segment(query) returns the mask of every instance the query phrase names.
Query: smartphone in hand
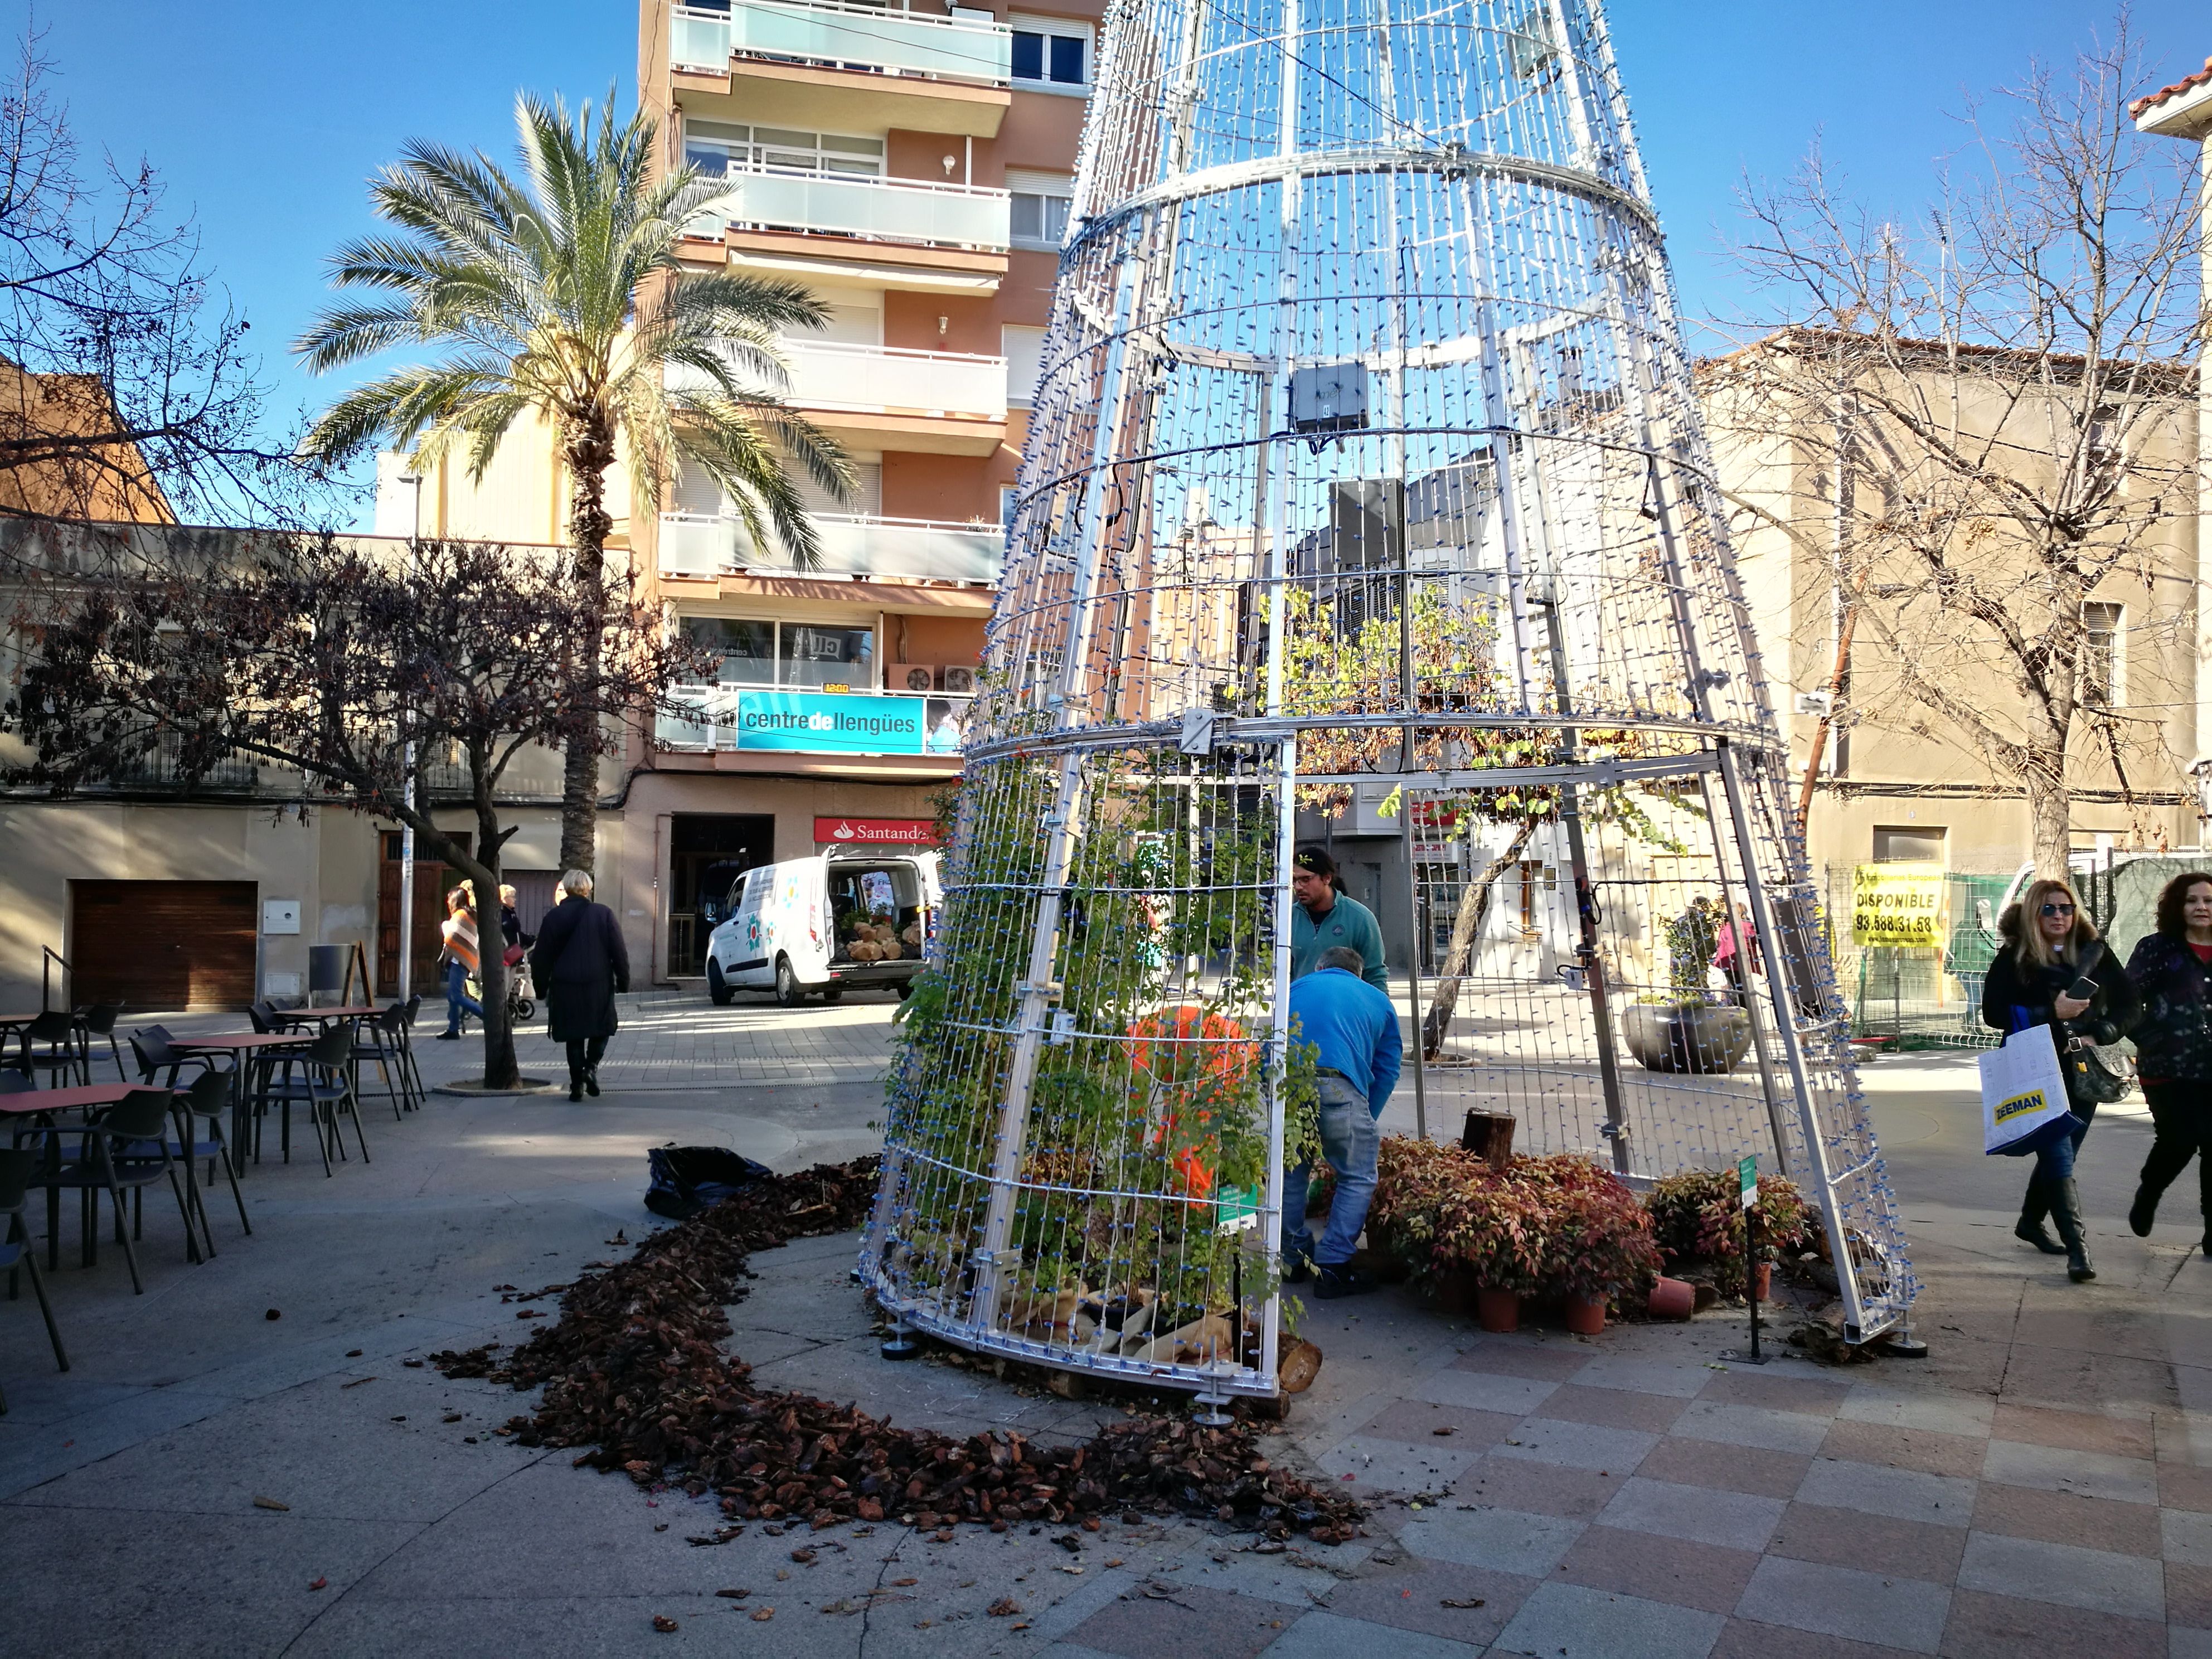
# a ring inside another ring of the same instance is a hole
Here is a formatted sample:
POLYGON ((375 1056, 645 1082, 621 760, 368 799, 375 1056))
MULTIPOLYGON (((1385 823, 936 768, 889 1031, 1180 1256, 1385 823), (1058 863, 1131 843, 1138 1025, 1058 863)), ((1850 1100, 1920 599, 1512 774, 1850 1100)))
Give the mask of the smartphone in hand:
POLYGON ((2097 994, 2100 988, 2092 979, 2085 975, 2077 978, 2065 994, 2069 997, 2086 1001, 2093 1001, 2097 994))

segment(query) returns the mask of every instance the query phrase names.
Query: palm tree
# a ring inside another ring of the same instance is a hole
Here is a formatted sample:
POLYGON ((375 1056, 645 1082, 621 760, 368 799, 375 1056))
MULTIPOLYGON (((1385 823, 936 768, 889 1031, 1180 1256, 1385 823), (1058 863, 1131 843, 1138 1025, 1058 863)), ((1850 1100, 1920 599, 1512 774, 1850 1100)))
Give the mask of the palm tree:
MULTIPOLYGON (((343 461, 382 440, 428 465, 460 447, 472 477, 480 481, 518 416, 535 413, 553 428, 569 481, 568 530, 596 618, 611 585, 605 568, 608 474, 626 448, 635 498, 653 511, 680 457, 692 461, 723 487, 757 547, 770 527, 797 568, 817 565, 817 538, 785 463, 793 459, 835 500, 846 497, 852 474, 838 446, 776 397, 789 380, 777 331, 823 326, 826 309, 800 286, 726 272, 689 273, 675 257, 684 225, 724 204, 726 189, 689 168, 653 181, 656 122, 643 110, 617 126, 612 91, 598 115, 520 94, 516 106, 523 179, 519 184, 486 156, 413 140, 371 185, 376 211, 398 231, 346 243, 328 261, 334 288, 380 289, 386 297, 327 308, 294 346, 310 370, 323 374, 396 347, 433 347, 438 360, 392 371, 339 398, 312 427, 304 448, 316 459, 343 461)), ((564 867, 593 868, 601 731, 594 721, 568 735, 560 860, 564 867)), ((595 625, 575 641, 580 708, 595 707, 602 634, 595 625)))

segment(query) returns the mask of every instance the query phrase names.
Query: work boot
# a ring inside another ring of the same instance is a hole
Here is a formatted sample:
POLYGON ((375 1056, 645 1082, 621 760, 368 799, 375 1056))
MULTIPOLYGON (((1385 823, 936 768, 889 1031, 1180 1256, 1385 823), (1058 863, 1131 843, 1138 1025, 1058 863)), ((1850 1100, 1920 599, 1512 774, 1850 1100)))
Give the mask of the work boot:
POLYGON ((2051 1218, 2064 1244, 2069 1279, 2079 1284, 2097 1277, 2087 1255, 2077 1182, 2070 1176, 2057 1183, 2052 1194, 2051 1218))
POLYGON ((595 1065, 586 1065, 582 1074, 582 1085, 586 1092, 592 1097, 599 1097, 601 1091, 595 1065))
POLYGON ((1316 1296, 1323 1300, 1370 1294, 1378 1288, 1376 1281, 1370 1276, 1346 1264, 1318 1264, 1318 1275, 1315 1288, 1316 1296))
POLYGON ((579 1103, 583 1097, 584 1083, 582 1072, 576 1070, 571 1070, 568 1098, 573 1103, 579 1103))
POLYGON ((2024 1200, 2022 1213, 2014 1231, 2015 1237, 2045 1254, 2056 1255, 2066 1254, 2065 1247, 2054 1240, 2045 1226, 2045 1219, 2051 1208, 2050 1197, 2041 1179, 2031 1178, 2024 1200))
POLYGON ((2158 1205, 2161 1194, 2144 1183, 2139 1185, 2128 1213, 2128 1224, 2132 1233, 2138 1237, 2147 1237, 2153 1230, 2158 1205))

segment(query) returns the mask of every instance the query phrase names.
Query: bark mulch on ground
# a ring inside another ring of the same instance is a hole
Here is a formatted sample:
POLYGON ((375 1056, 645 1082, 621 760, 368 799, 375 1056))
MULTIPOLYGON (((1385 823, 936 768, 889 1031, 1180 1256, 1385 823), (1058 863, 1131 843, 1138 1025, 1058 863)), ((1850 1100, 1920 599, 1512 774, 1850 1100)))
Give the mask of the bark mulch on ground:
POLYGON ((1009 1430, 963 1439, 910 1429, 809 1395, 751 1387, 749 1366, 720 1349, 731 1329, 723 1310, 745 1295, 749 1255, 796 1237, 854 1230, 874 1203, 878 1161, 872 1158, 766 1181, 641 1242, 629 1260, 588 1271, 560 1296, 561 1317, 501 1359, 488 1347, 430 1356, 448 1377, 482 1376, 544 1391, 533 1412, 506 1425, 519 1444, 588 1447, 576 1464, 628 1473, 641 1487, 666 1483, 700 1496, 714 1492, 732 1525, 696 1542, 721 1542, 745 1522, 823 1526, 889 1519, 925 1528, 1087 1521, 1117 1513, 1197 1514, 1255 1528, 1277 1538, 1300 1530, 1323 1542, 1350 1540, 1362 1511, 1352 1500, 1272 1467, 1251 1425, 1208 1429, 1176 1418, 1152 1415, 1112 1425, 1078 1448, 1039 1445, 1009 1430))

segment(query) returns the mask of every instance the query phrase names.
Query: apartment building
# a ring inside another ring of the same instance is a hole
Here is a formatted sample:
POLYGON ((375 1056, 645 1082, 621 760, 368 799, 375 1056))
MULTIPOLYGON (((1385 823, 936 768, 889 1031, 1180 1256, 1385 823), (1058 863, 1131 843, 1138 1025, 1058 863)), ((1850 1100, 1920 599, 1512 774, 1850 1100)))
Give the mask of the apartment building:
MULTIPOLYGON (((688 718, 664 718, 606 769, 600 890, 623 919, 633 957, 662 982, 701 973, 706 937, 738 871, 833 845, 929 841, 935 793, 958 780, 963 726, 1004 549, 1004 523, 1024 442, 1097 44, 1100 0, 1058 0, 1049 8, 799 3, 799 0, 641 0, 637 85, 660 125, 662 167, 690 166, 729 185, 729 208, 690 227, 682 257, 695 270, 728 269, 803 283, 829 308, 829 327, 787 339, 791 403, 847 448, 859 480, 848 501, 809 494, 823 548, 819 569, 794 574, 777 550, 756 548, 710 478, 671 478, 654 512, 615 483, 616 544, 684 626, 720 648, 716 682, 684 689, 688 718)), ((531 541, 562 539, 564 491, 550 433, 514 434, 481 485, 441 468, 403 486, 398 458, 386 458, 380 530, 531 541)))

